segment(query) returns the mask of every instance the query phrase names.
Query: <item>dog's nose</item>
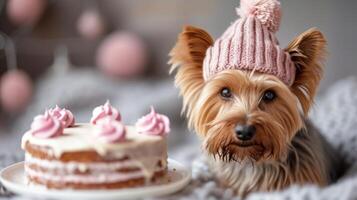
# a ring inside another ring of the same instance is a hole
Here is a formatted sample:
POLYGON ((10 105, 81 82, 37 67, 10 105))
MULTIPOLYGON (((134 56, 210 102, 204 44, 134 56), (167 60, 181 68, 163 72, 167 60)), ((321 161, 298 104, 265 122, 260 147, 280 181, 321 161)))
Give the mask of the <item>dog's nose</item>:
POLYGON ((256 131, 256 128, 252 125, 238 125, 235 127, 235 131, 238 139, 244 141, 246 141, 252 139, 256 131))

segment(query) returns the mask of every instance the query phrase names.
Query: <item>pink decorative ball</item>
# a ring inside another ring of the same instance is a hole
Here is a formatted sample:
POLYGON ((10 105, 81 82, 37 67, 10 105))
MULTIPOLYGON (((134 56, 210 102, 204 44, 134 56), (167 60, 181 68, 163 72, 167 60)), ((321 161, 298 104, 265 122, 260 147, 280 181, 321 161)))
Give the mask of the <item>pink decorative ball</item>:
POLYGON ((42 14, 44 10, 46 5, 46 1, 44 0, 9 0, 7 6, 7 14, 9 18, 14 24, 19 25, 33 25, 38 21, 42 14))
POLYGON ((12 70, 3 75, 1 80, 0 91, 0 99, 4 110, 9 112, 14 113, 18 112, 24 109, 30 100, 32 95, 32 83, 30 79, 27 74, 22 71, 16 70, 12 70))
POLYGON ((143 40, 134 34, 127 32, 115 32, 107 37, 102 43, 99 48, 97 52, 96 60, 97 64, 104 73, 110 76, 115 77, 131 77, 136 76, 144 72, 147 61, 147 52, 143 40))
POLYGON ((97 11, 93 10, 88 10, 81 14, 81 15, 77 23, 77 27, 78 31, 82 37, 89 39, 95 39, 101 36, 105 31, 105 24, 102 17, 97 11))
POLYGON ((245 17, 249 15, 253 15, 264 25, 271 31, 274 32, 278 31, 280 25, 281 17, 281 9, 280 2, 277 0, 241 0, 241 4, 237 11, 238 13, 241 17, 245 17))

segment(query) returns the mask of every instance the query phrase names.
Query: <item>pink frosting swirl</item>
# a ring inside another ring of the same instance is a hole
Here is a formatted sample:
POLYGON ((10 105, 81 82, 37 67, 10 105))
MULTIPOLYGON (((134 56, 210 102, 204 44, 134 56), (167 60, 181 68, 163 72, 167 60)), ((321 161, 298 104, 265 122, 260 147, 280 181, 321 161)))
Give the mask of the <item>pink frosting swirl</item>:
POLYGON ((156 113, 153 107, 151 105, 151 111, 149 114, 142 117, 137 121, 136 126, 137 131, 140 133, 151 135, 158 135, 162 136, 167 135, 170 131, 170 122, 168 117, 164 115, 156 113))
POLYGON ((63 134, 63 129, 61 121, 60 121, 56 118, 52 116, 46 111, 44 115, 39 115, 35 117, 31 125, 31 130, 30 130, 33 136, 40 138, 50 138, 57 137, 63 134))
POLYGON ((108 101, 103 105, 99 106, 94 109, 93 112, 92 117, 90 121, 92 124, 96 124, 96 123, 98 120, 103 118, 109 116, 118 121, 122 120, 121 119, 121 116, 118 110, 111 106, 110 102, 108 101))
POLYGON ((98 129, 97 130, 96 134, 99 138, 100 139, 106 143, 114 143, 121 142, 125 141, 126 133, 125 126, 120 122, 109 116, 105 117, 98 120, 96 125, 98 129))
POLYGON ((58 119, 62 124, 64 128, 66 128, 74 125, 75 121, 74 116, 71 111, 68 110, 64 108, 62 110, 57 104, 56 107, 53 109, 49 109, 48 113, 52 116, 58 119))

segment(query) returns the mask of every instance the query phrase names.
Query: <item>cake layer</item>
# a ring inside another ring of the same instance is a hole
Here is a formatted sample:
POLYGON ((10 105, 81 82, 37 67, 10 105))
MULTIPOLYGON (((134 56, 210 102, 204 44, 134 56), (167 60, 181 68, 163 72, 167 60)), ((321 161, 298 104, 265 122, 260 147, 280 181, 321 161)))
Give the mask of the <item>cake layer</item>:
POLYGON ((28 155, 29 154, 30 154, 34 157, 45 160, 59 160, 63 162, 73 162, 71 161, 80 162, 107 162, 127 160, 129 158, 126 156, 116 158, 104 157, 98 154, 96 151, 92 150, 85 150, 69 152, 64 152, 59 156, 55 156, 51 147, 32 144, 29 141, 24 144, 24 148, 28 155))
MULTIPOLYGON (((126 181, 112 182, 106 182, 94 184, 88 183, 76 183, 72 182, 54 181, 47 180, 42 177, 31 176, 27 176, 27 178, 30 184, 41 185, 43 185, 51 189, 69 189, 67 188, 76 189, 113 189, 128 188, 141 186, 145 184, 147 179, 143 178, 131 179, 126 181)), ((166 172, 165 169, 164 171, 156 172, 152 178, 151 177, 150 182, 153 182, 161 177, 165 176, 166 172)))
MULTIPOLYGON (((100 173, 124 172, 142 171, 140 167, 135 161, 129 160, 113 162, 108 162, 110 163, 104 162, 87 163, 75 162, 64 162, 51 160, 44 160, 33 157, 29 154, 26 154, 25 158, 26 162, 26 166, 34 170, 40 171, 48 173, 59 174, 66 174, 70 173, 77 174, 100 173)), ((165 169, 166 165, 160 160, 158 160, 154 171, 165 169)))
MULTIPOLYGON (((25 169, 27 176, 31 177, 40 178, 46 181, 49 181, 63 183, 75 183, 90 184, 109 183, 113 183, 126 181, 134 179, 145 178, 144 174, 141 170, 122 172, 112 172, 90 173, 86 174, 68 173, 56 173, 46 172, 39 170, 32 166, 26 165, 25 169)), ((163 169, 159 169, 154 173, 166 171, 163 169)))
MULTIPOLYGON (((98 163, 103 162, 108 164, 121 161, 126 161, 130 159, 128 155, 123 155, 122 157, 116 158, 109 156, 100 156, 97 152, 93 151, 86 151, 68 152, 64 153, 58 158, 52 155, 50 148, 45 146, 41 147, 41 146, 30 144, 28 141, 25 145, 26 154, 24 155, 34 159, 40 160, 57 161, 65 162, 64 163, 68 162, 91 163, 98 163)), ((150 160, 155 160, 155 158, 161 161, 161 165, 166 165, 167 155, 158 156, 150 155, 147 152, 146 156, 150 156, 150 160)), ((142 157, 146 155, 144 155, 133 158, 138 162, 142 159, 147 159, 142 157)))
MULTIPOLYGON (((142 170, 138 167, 137 167, 135 162, 129 160, 113 162, 100 162, 90 163, 72 162, 74 161, 68 162, 64 162, 51 160, 44 160, 33 157, 29 154, 26 154, 26 165, 32 168, 37 170, 46 172, 63 173, 76 173, 81 174, 97 172, 125 172, 142 170)), ((160 161, 158 161, 158 166, 162 166, 160 161)), ((162 167, 157 167, 160 168, 162 167)))

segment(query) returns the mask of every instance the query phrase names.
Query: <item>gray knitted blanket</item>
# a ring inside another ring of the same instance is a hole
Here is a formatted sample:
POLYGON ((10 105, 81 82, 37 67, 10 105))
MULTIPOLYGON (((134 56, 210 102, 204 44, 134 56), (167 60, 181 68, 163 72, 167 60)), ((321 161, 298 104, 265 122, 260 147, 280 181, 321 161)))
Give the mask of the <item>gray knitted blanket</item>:
MULTIPOLYGON (((173 130, 169 140, 170 156, 192 168, 193 178, 191 183, 181 192, 159 199, 213 199, 236 199, 230 189, 219 187, 214 181, 213 176, 201 155, 198 142, 194 138, 194 134, 187 134, 186 126, 180 116, 180 101, 177 97, 178 91, 173 88, 172 81, 150 81, 151 85, 144 81, 139 81, 128 84, 124 82, 111 82, 93 72, 72 71, 68 75, 67 72, 50 74, 39 83, 34 102, 25 114, 14 123, 14 127, 9 135, 0 137, 6 138, 6 142, 0 143, 0 169, 23 159, 22 153, 19 147, 19 139, 30 123, 34 115, 43 111, 46 106, 52 106, 56 104, 70 108, 75 114, 79 122, 87 119, 90 114, 88 108, 96 106, 109 98, 113 104, 119 107, 127 123, 133 123, 137 117, 146 112, 149 105, 154 104, 162 113, 169 113, 173 122, 173 130), (71 88, 65 85, 55 90, 49 90, 63 83, 71 84, 71 88), (140 105, 132 101, 141 96, 140 105), (78 92, 82 94, 81 98, 77 97, 78 92), (10 147, 14 151, 7 151, 10 147)), ((314 111, 311 115, 311 119, 331 143, 344 155, 350 166, 343 176, 335 183, 324 188, 320 188, 314 185, 298 186, 293 186, 281 192, 265 193, 253 193, 246 198, 250 200, 261 199, 279 199, 284 200, 299 199, 310 200, 314 199, 328 200, 337 199, 342 200, 357 199, 357 81, 354 77, 341 81, 334 85, 327 93, 318 100, 314 111)), ((0 200, 7 199, 30 199, 27 197, 16 196, 6 191, 0 184, 0 200)))

